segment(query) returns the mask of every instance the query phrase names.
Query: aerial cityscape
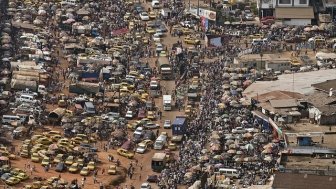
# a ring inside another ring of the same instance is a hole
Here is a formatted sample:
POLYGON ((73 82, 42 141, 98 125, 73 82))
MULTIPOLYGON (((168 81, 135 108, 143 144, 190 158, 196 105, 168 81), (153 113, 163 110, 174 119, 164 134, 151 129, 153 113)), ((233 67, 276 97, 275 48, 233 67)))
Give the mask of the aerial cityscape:
POLYGON ((0 189, 242 189, 336 189, 336 14, 336 1, 331 0, 94 0, 0 0, 0 189))

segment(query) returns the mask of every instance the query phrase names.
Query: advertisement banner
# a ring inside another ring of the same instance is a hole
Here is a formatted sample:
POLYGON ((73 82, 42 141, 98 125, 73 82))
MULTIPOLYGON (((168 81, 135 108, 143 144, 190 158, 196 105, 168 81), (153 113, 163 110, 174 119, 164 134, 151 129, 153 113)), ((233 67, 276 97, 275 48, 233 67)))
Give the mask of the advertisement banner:
POLYGON ((216 21, 216 12, 214 11, 209 10, 201 8, 199 10, 199 15, 204 17, 210 20, 215 21, 216 21))
POLYGON ((202 16, 201 18, 201 22, 202 26, 205 30, 208 30, 208 19, 206 17, 202 16))

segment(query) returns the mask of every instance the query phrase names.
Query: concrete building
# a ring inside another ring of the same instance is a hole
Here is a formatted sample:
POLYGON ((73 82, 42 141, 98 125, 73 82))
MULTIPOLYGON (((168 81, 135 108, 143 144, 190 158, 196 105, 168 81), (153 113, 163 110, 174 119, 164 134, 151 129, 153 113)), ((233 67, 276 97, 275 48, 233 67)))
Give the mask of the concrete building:
POLYGON ((257 6, 259 10, 260 15, 258 15, 262 18, 268 16, 273 16, 277 19, 283 20, 282 21, 282 23, 286 25, 305 25, 312 24, 312 19, 315 19, 314 8, 315 7, 311 5, 309 0, 259 0, 257 6))
POLYGON ((301 116, 299 99, 303 98, 303 95, 299 93, 295 93, 287 91, 273 91, 271 92, 270 92, 258 95, 251 98, 251 104, 255 105, 264 115, 271 117, 274 121, 278 122, 287 123, 292 123, 296 121, 300 120, 301 116))
POLYGON ((261 57, 260 54, 246 54, 248 55, 243 55, 234 59, 234 66, 237 67, 244 67, 253 68, 259 70, 267 70, 280 71, 280 72, 291 69, 291 63, 289 58, 285 58, 279 55, 275 54, 263 54, 261 57))
POLYGON ((307 96, 306 100, 308 104, 309 114, 309 116, 310 120, 318 124, 323 125, 332 125, 336 124, 336 97, 334 93, 334 89, 336 88, 336 79, 332 80, 329 80, 321 83, 313 84, 312 87, 314 87, 316 91, 308 96, 307 96))

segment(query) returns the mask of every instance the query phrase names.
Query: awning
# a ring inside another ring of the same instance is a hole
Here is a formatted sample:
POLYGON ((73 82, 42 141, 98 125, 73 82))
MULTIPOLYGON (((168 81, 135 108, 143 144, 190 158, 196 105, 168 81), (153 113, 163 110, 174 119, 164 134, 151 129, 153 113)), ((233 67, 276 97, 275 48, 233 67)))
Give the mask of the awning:
POLYGON ((314 17, 313 7, 279 7, 275 9, 275 12, 276 18, 282 19, 280 18, 297 19, 313 19, 314 17))

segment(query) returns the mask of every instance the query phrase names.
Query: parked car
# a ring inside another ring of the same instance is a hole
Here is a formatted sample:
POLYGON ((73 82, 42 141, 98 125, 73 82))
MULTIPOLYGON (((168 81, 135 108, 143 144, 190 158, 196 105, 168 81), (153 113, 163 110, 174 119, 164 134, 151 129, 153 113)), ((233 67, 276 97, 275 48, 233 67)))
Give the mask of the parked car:
POLYGON ((117 153, 120 155, 130 159, 134 157, 134 153, 133 153, 121 148, 119 148, 118 150, 117 148, 117 153))
POLYGON ((165 120, 163 126, 164 129, 170 129, 171 127, 171 120, 165 120))

